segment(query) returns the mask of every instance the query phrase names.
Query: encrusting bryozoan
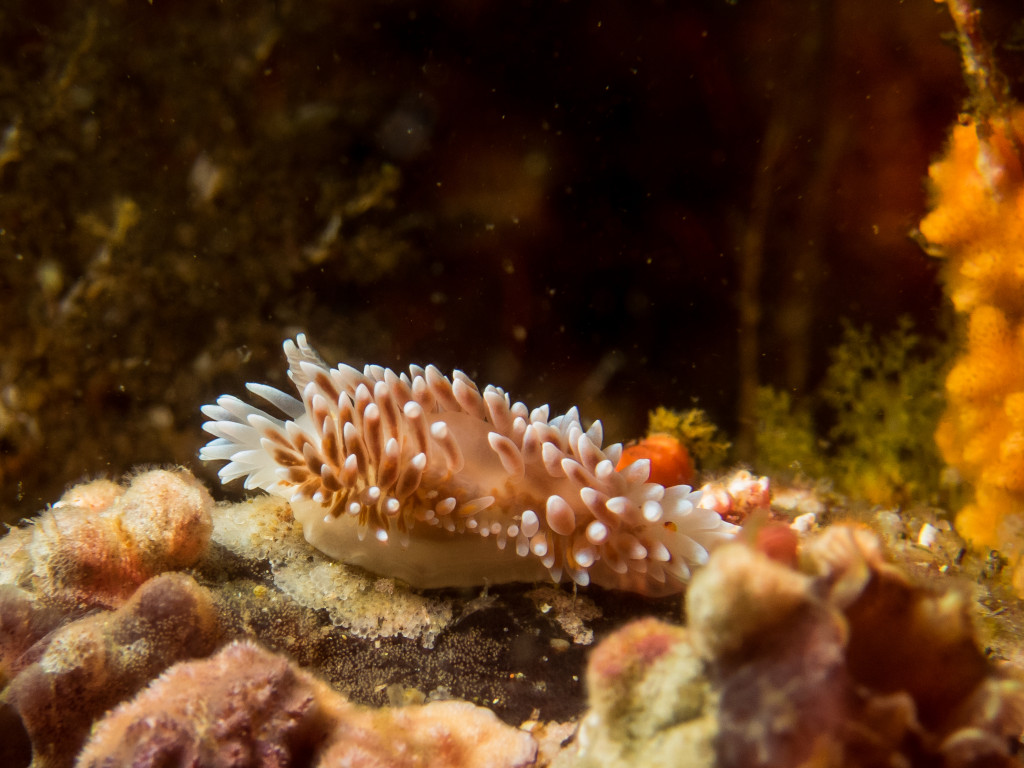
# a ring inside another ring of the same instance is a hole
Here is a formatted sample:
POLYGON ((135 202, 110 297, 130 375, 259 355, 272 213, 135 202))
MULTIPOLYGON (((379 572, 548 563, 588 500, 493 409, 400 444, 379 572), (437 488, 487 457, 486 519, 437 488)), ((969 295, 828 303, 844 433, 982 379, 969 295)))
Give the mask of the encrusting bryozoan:
POLYGON ((246 489, 260 488, 288 500, 310 544, 336 559, 425 588, 570 578, 575 582, 657 596, 681 592, 693 566, 705 563, 711 546, 734 535, 736 527, 723 521, 717 512, 698 507, 700 495, 685 485, 666 487, 648 481, 650 462, 643 459, 617 470, 621 444, 603 447, 600 421, 584 431, 576 409, 549 420, 547 405, 532 411, 492 385, 482 391, 458 369, 449 380, 434 367, 411 366, 408 375, 371 364, 361 372, 344 364, 330 370, 301 334, 284 343, 291 378, 302 400, 265 385, 248 383, 247 388, 285 416, 283 420, 227 394, 201 410, 210 420, 202 428, 216 437, 201 450, 200 459, 229 462, 218 472, 224 484, 244 476, 246 489))

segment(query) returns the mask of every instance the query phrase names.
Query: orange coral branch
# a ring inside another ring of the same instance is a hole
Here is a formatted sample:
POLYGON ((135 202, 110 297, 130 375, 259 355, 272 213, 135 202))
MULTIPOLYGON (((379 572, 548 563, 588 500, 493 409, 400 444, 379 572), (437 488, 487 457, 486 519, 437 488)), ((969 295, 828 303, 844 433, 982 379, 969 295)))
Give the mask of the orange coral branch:
POLYGON ((933 164, 929 171, 934 193, 933 209, 921 223, 920 231, 931 247, 929 251, 946 259, 943 275, 946 291, 961 319, 965 348, 946 379, 947 408, 935 435, 945 461, 957 469, 974 488, 975 498, 957 514, 957 529, 979 549, 999 549, 1013 562, 1015 587, 1024 594, 1024 245, 1024 109, 1009 96, 1008 87, 980 30, 980 12, 966 0, 948 0, 959 33, 965 73, 972 90, 972 112, 954 127, 947 155, 933 164))

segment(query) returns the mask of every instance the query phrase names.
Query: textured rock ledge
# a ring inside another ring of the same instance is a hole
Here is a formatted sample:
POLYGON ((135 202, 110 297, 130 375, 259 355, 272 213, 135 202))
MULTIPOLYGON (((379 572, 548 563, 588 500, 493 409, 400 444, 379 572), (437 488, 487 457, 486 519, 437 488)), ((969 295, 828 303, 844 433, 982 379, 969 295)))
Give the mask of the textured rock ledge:
POLYGON ((246 641, 231 643, 209 659, 180 663, 167 670, 141 694, 104 717, 95 728, 76 764, 79 768, 102 768, 106 766, 199 765, 215 768, 243 765, 298 765, 367 767, 385 765, 399 768, 421 766, 524 766, 533 764, 537 747, 529 734, 504 725, 490 711, 464 702, 450 701, 376 711, 352 705, 329 686, 283 658, 246 641))
MULTIPOLYGON (((287 508, 264 501, 215 507, 208 493, 186 470, 156 470, 133 477, 126 488, 103 480, 76 487, 31 523, 0 538, 0 760, 3 766, 72 766, 81 751, 80 765, 149 765, 144 755, 189 756, 209 765, 231 764, 227 757, 236 747, 251 765, 314 764, 334 755, 325 765, 421 764, 430 738, 440 737, 452 748, 433 754, 431 765, 517 765, 532 762, 534 739, 472 703, 429 699, 473 698, 497 709, 523 689, 517 705, 529 707, 536 681, 510 671, 515 661, 509 651, 521 626, 513 617, 497 617, 490 599, 417 595, 399 584, 337 567, 311 550, 292 526, 287 508), (201 722, 181 714, 202 711, 218 722, 225 743, 201 722), (412 705, 377 711, 352 703, 412 705), (179 684, 197 676, 209 682, 200 687, 179 684), (116 706, 117 719, 100 719, 116 706), (276 656, 252 642, 286 653, 276 656), (250 743, 240 734, 260 732, 250 743), (391 744, 399 731, 409 738, 391 744)), ((551 638, 562 633, 526 597, 519 598, 521 618, 549 625, 551 638)), ((524 648, 524 658, 549 640, 538 633, 524 648)))
POLYGON ((686 628, 647 618, 630 624, 604 641, 591 655, 587 675, 590 705, 572 744, 556 759, 557 768, 632 765, 738 768, 784 766, 943 766, 947 768, 1017 766, 1024 718, 1024 685, 988 661, 975 640, 969 603, 956 592, 942 594, 912 584, 902 572, 885 561, 879 539, 867 529, 838 525, 802 543, 798 566, 784 564, 741 542, 722 546, 694 579, 686 596, 686 628))
POLYGON ((285 506, 269 498, 218 506, 186 470, 158 470, 137 475, 124 487, 103 480, 75 487, 33 522, 0 538, 0 765, 49 767, 178 764, 312 765, 765 766, 781 765, 966 767, 1016 765, 1024 719, 1024 689, 1008 668, 988 660, 975 639, 972 597, 919 586, 885 558, 879 538, 864 527, 833 525, 803 537, 787 525, 754 520, 741 542, 718 548, 688 589, 682 627, 679 600, 647 601, 593 588, 577 594, 553 585, 510 585, 494 590, 426 593, 331 562, 307 546, 285 506))

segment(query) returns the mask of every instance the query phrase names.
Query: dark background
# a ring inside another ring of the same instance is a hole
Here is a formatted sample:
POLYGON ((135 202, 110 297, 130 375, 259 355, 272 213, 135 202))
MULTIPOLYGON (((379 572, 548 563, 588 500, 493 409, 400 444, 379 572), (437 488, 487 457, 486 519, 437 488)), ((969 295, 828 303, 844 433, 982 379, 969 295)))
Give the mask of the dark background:
MULTIPOLYGON (((194 456, 203 441, 199 405, 254 380, 286 386, 280 341, 303 330, 330 363, 435 364, 502 386, 530 405, 579 406, 585 419, 601 418, 613 440, 639 435, 653 406, 700 407, 735 435, 741 384, 770 383, 802 396, 816 387, 844 318, 886 330, 906 313, 931 334, 943 309, 935 265, 908 236, 927 205, 925 177, 966 94, 947 9, 931 0, 806 2, 278 2, 48 2, 13 0, 0 13, 0 521, 32 514, 82 477, 118 476, 138 464, 184 463, 213 478, 194 456)), ((1018 62, 1013 12, 985 9, 1010 76, 1018 62)))

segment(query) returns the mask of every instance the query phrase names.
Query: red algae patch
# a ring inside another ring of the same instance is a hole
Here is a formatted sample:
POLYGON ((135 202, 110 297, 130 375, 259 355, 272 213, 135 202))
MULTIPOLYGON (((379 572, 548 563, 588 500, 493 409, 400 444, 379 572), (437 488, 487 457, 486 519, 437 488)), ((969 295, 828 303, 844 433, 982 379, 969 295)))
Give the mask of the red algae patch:
POLYGON ((664 623, 652 618, 647 618, 633 622, 609 637, 596 648, 590 659, 589 666, 589 674, 602 681, 622 677, 629 669, 631 674, 640 674, 664 654, 685 635, 685 630, 664 623))
POLYGON ((773 560, 791 567, 796 567, 798 561, 799 535, 790 525, 776 522, 769 522, 756 531, 755 538, 755 548, 773 560))

